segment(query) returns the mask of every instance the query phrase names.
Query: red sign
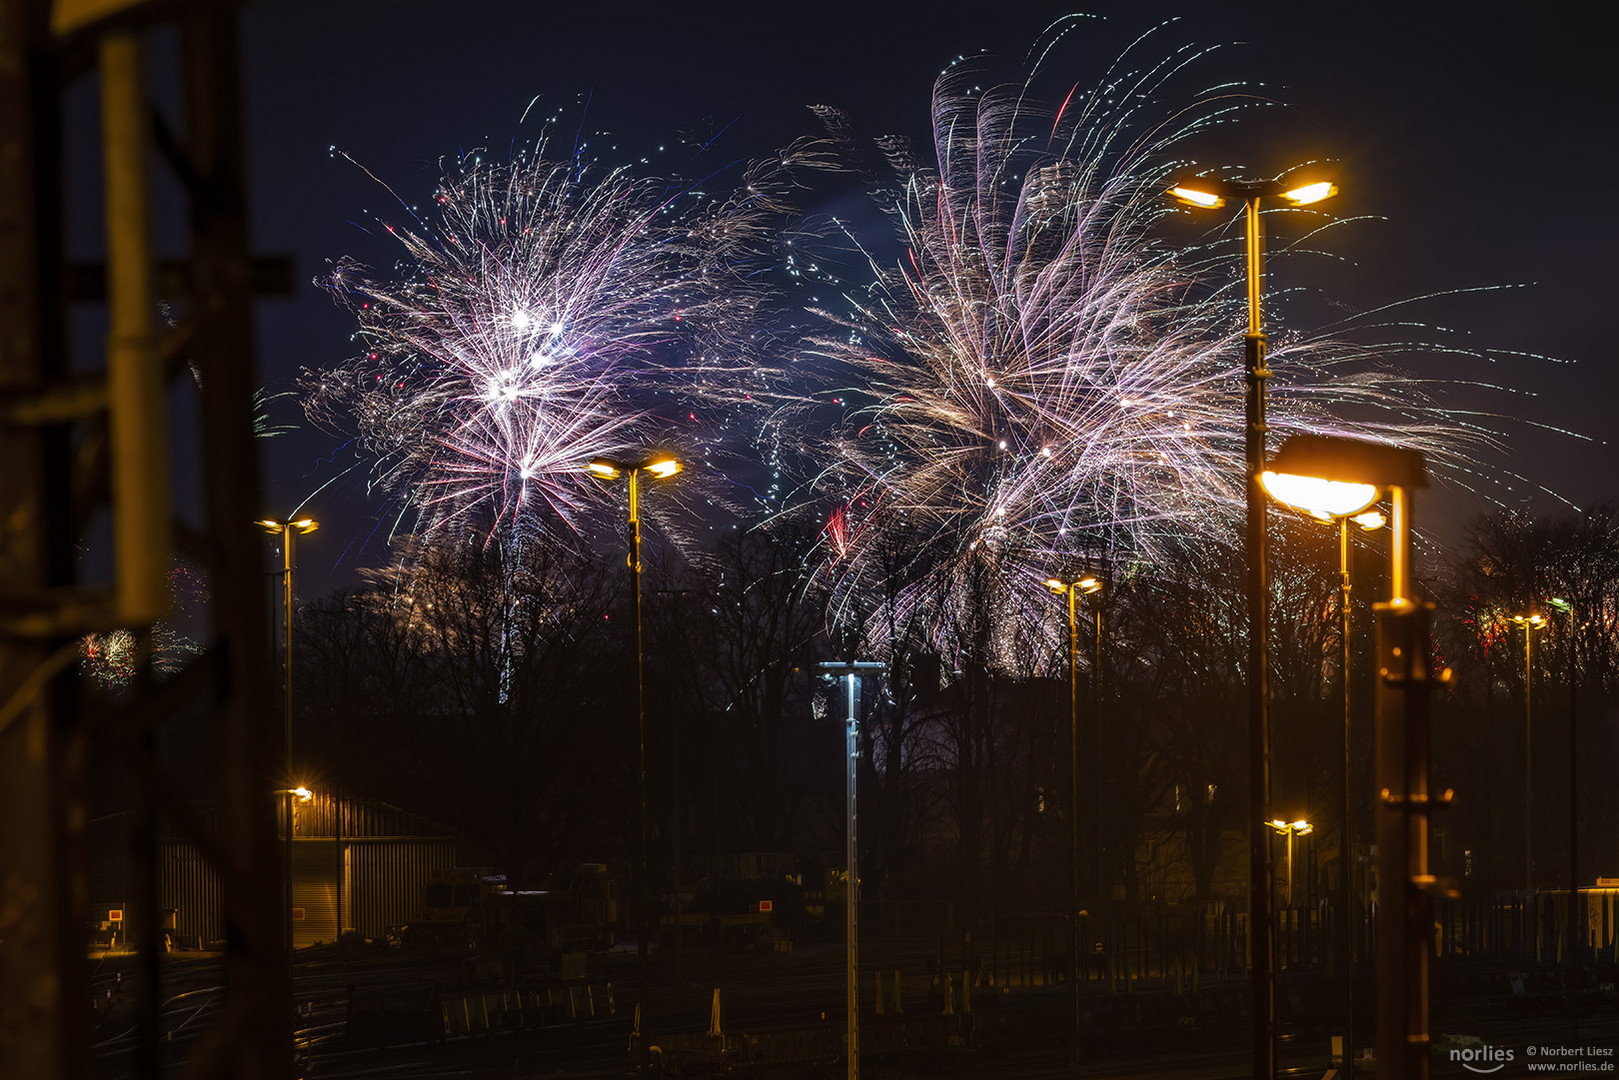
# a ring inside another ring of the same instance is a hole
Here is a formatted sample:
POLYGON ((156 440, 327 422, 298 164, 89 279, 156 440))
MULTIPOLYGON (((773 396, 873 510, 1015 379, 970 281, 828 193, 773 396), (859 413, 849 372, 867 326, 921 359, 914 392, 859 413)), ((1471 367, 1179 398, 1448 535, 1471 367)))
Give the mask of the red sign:
POLYGON ((293 907, 291 910, 291 919, 294 921, 304 921, 306 917, 306 909, 303 907, 293 907))
POLYGON ((773 900, 760 900, 758 903, 758 910, 761 912, 769 912, 773 911, 773 900))
POLYGON ((115 922, 119 922, 123 921, 124 915, 123 909, 110 909, 108 913, 108 921, 115 922))

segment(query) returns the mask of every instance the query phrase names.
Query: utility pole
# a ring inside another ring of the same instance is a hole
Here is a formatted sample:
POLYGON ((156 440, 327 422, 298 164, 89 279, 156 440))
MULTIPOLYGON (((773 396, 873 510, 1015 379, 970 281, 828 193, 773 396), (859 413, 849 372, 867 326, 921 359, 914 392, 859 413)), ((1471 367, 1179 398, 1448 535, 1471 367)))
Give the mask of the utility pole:
POLYGON ((876 673, 886 671, 885 663, 872 661, 850 661, 846 662, 822 662, 818 666, 827 675, 841 678, 845 684, 846 715, 845 726, 846 792, 846 853, 847 881, 845 901, 846 961, 846 1002, 847 1080, 859 1080, 858 1034, 858 919, 859 885, 857 795, 859 748, 859 678, 862 673, 876 673))

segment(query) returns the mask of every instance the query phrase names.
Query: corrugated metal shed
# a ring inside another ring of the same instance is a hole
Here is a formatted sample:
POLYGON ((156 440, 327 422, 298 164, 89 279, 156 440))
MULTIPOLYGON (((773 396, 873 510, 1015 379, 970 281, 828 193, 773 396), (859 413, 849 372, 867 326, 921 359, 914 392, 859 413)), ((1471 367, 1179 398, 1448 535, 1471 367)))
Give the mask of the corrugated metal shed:
MULTIPOLYGON (((339 931, 352 929, 369 938, 380 937, 388 927, 406 922, 421 910, 423 888, 433 872, 456 866, 456 838, 450 830, 394 806, 331 792, 316 792, 308 802, 293 801, 292 832, 292 923, 296 947, 335 940, 339 931)), ((175 909, 174 924, 177 945, 207 947, 224 939, 223 910, 220 882, 193 842, 167 839, 159 847, 159 906, 175 909)), ((277 800, 278 838, 287 843, 285 800, 277 800)))
POLYGON ((184 840, 164 840, 160 845, 158 860, 158 906, 174 909, 175 943, 182 947, 210 948, 223 941, 225 931, 221 885, 217 875, 194 843, 184 840))
POLYGON ((346 843, 346 872, 342 897, 343 926, 370 938, 380 937, 389 926, 401 925, 420 912, 423 887, 433 872, 452 869, 456 864, 456 847, 452 837, 384 838, 354 838, 346 843))

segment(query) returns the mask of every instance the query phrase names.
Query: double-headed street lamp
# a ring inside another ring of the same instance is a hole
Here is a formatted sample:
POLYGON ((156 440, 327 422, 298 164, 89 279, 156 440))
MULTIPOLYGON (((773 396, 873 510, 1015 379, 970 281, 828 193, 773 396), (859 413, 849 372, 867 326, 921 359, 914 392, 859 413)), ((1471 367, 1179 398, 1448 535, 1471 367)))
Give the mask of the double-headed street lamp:
MULTIPOLYGON (((1079 697, 1077 596, 1098 593, 1102 588, 1102 581, 1092 573, 1075 578, 1050 578, 1044 583, 1055 592, 1066 595, 1069 630, 1071 750, 1071 795, 1069 806, 1071 873, 1070 937, 1069 945, 1071 997, 1074 1011, 1072 1036, 1076 1070, 1080 1059, 1081 1001, 1079 989, 1080 951, 1079 931, 1080 897, 1079 799, 1078 702, 1079 697)), ((1093 603, 1095 633, 1092 685, 1096 744, 1095 754, 1097 775, 1096 850, 1098 896, 1105 890, 1104 858, 1102 844, 1103 801, 1100 694, 1102 611, 1100 603, 1093 603)))
POLYGON ((1272 819, 1266 823, 1274 831, 1286 836, 1286 854, 1285 889, 1278 891, 1284 893, 1290 907, 1293 891, 1293 858, 1295 837, 1311 834, 1314 829, 1313 823, 1302 819, 1289 822, 1281 819, 1272 819))
POLYGON ((1529 906, 1530 918, 1534 918, 1534 896, 1532 851, 1533 791, 1532 768, 1532 682, 1533 638, 1549 624, 1546 618, 1537 612, 1525 615, 1513 615, 1512 622, 1524 630, 1525 685, 1524 712, 1525 785, 1524 798, 1525 840, 1524 853, 1526 902, 1529 906))
POLYGON ((1168 193, 1184 204, 1195 208, 1219 209, 1229 200, 1242 200, 1246 209, 1248 328, 1245 338, 1246 379, 1245 430, 1247 603, 1249 626, 1250 833, 1250 899, 1252 926, 1254 1073, 1259 1080, 1270 1080, 1275 1074, 1275 1012, 1269 842, 1266 826, 1270 810, 1267 626, 1267 584, 1265 519, 1266 499, 1259 485, 1266 459, 1265 381, 1270 374, 1265 365, 1265 338, 1261 315, 1264 252, 1260 208, 1265 199, 1279 199, 1291 206, 1303 206, 1329 198, 1339 190, 1330 181, 1319 179, 1303 182, 1222 180, 1195 176, 1181 180, 1168 193))
MULTIPOLYGON (((283 556, 282 582, 284 591, 282 597, 284 758, 286 782, 293 783, 293 717, 292 684, 293 676, 294 536, 314 532, 319 526, 313 518, 296 519, 262 519, 258 523, 267 533, 280 536, 283 556)), ((292 801, 295 796, 307 802, 303 787, 281 789, 284 804, 286 837, 284 856, 284 891, 286 943, 290 975, 294 944, 292 921, 292 801)))
POLYGON ((1425 462, 1419 451, 1350 439, 1298 434, 1286 442, 1278 454, 1266 488, 1296 507, 1337 516, 1371 504, 1387 489, 1391 506, 1391 596, 1377 610, 1377 787, 1376 840, 1380 865, 1376 954, 1377 998, 1377 1060, 1384 1080, 1427 1076, 1429 1063, 1428 974, 1432 930, 1428 898, 1440 886, 1428 868, 1429 820, 1434 804, 1448 801, 1449 793, 1433 798, 1429 792, 1429 694, 1434 678, 1430 672, 1429 606, 1413 598, 1410 553, 1411 517, 1414 489, 1426 486, 1425 462))
MULTIPOLYGON (((1350 912, 1352 865, 1351 857, 1352 777, 1351 746, 1351 638, 1352 622, 1349 524, 1353 522, 1366 532, 1384 528, 1388 518, 1365 503, 1356 505, 1365 493, 1357 489, 1335 492, 1327 510, 1303 508, 1311 518, 1338 525, 1340 562, 1340 667, 1342 710, 1342 752, 1340 766, 1340 872, 1336 891, 1343 991, 1344 1027, 1341 1058, 1347 1071, 1353 1068, 1353 1003, 1354 991, 1352 922, 1350 912)), ((1286 504, 1298 506, 1297 500, 1322 501, 1309 490, 1296 487, 1300 477, 1267 471, 1261 480, 1272 497, 1286 504)))
MULTIPOLYGON (((656 455, 634 463, 601 458, 590 461, 585 469, 603 481, 627 477, 632 610, 635 662, 637 760, 636 809, 637 822, 636 869, 637 877, 638 991, 637 1012, 644 1024, 648 991, 648 936, 647 919, 650 902, 647 859, 648 835, 648 816, 646 798, 646 755, 643 632, 641 596, 641 536, 639 506, 639 479, 643 472, 656 479, 666 479, 680 472, 680 462, 666 455, 656 455)), ((638 1023, 637 1031, 646 1030, 638 1023)), ((644 1035, 641 1046, 644 1053, 644 1035)))

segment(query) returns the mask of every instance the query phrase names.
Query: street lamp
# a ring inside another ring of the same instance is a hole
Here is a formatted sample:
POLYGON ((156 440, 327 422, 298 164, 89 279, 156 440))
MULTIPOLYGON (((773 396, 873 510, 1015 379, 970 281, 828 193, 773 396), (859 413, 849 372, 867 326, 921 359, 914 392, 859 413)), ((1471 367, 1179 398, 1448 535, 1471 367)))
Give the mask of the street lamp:
MULTIPOLYGON (((1077 598, 1079 594, 1094 594, 1102 590, 1102 583, 1095 575, 1087 574, 1078 578, 1050 578, 1044 583, 1055 592, 1066 595, 1069 631, 1071 751, 1071 796, 1069 808, 1071 870, 1070 941, 1070 985, 1073 1008, 1072 1040, 1076 1071, 1080 1057, 1081 1003, 1079 987, 1080 940, 1079 935, 1080 896, 1079 803, 1078 699, 1079 695, 1077 598)), ((1095 654, 1092 679, 1094 720, 1096 728, 1097 807, 1096 834, 1097 884, 1100 897, 1105 888, 1102 824, 1103 802, 1100 697, 1100 659, 1102 631, 1102 611, 1099 602, 1093 605, 1095 624, 1095 654)))
POLYGON ((1352 920, 1350 914, 1352 796, 1351 791, 1351 591, 1349 525, 1352 521, 1364 531, 1374 531, 1387 525, 1387 517, 1361 500, 1366 493, 1361 485, 1335 485, 1328 481, 1267 471, 1261 481, 1274 499, 1304 510, 1313 519, 1338 525, 1340 560, 1340 666, 1342 709, 1342 757, 1340 767, 1340 870, 1337 888, 1338 928, 1342 959, 1344 1028, 1341 1057, 1346 1073, 1353 1070, 1353 1003, 1354 993, 1352 920), (1329 510, 1307 508, 1325 503, 1329 510))
POLYGON ((1272 829, 1286 836, 1287 841, 1286 852, 1285 893, 1289 906, 1291 906, 1293 879, 1293 860, 1294 838, 1312 833, 1314 828, 1313 823, 1302 819, 1289 822, 1279 819, 1272 819, 1266 823, 1272 829))
MULTIPOLYGON (((1578 666, 1576 622, 1573 606, 1565 599, 1553 596, 1548 604, 1565 616, 1568 631, 1567 675, 1569 686, 1569 875, 1566 918, 1569 931, 1570 991, 1578 989, 1580 971, 1579 952, 1586 939, 1585 929, 1580 930, 1578 939, 1574 937, 1576 927, 1584 927, 1584 922, 1576 917, 1580 912, 1578 889, 1578 770, 1577 697, 1578 666)), ((1570 998, 1571 1035, 1578 1039, 1578 1008, 1572 992, 1570 998)))
MULTIPOLYGON (((639 476, 644 472, 657 479, 669 479, 681 470, 680 462, 666 455, 656 455, 632 464, 603 458, 591 460, 585 467, 588 472, 602 480, 615 480, 624 475, 628 482, 628 520, 631 532, 629 557, 635 660, 637 759, 636 809, 637 819, 637 877, 638 986, 637 1015, 643 1022, 649 987, 647 917, 650 904, 647 858, 648 836, 648 817, 646 801, 646 754, 643 635, 641 600, 641 536, 639 506, 639 476)), ((639 1022, 636 1031, 645 1032, 639 1022)), ((644 1054, 644 1036, 640 1044, 644 1054)))
POLYGON ((1536 613, 1525 615, 1513 615, 1512 622, 1524 630, 1525 684, 1524 715, 1525 745, 1525 879, 1526 902, 1529 906, 1532 921, 1534 917, 1534 902, 1532 848, 1532 805, 1533 797, 1532 774, 1532 674, 1533 638, 1535 633, 1544 629, 1549 624, 1543 615, 1536 613))
MULTIPOLYGON (((319 525, 313 518, 296 519, 262 519, 258 523, 267 533, 280 536, 283 555, 282 579, 283 593, 282 599, 284 758, 285 775, 290 782, 293 772, 293 706, 292 702, 293 656, 293 601, 294 536, 315 531, 319 525)), ((302 801, 308 801, 301 793, 307 789, 299 788, 282 789, 285 817, 286 839, 284 854, 284 892, 286 940, 290 986, 294 939, 292 920, 292 801, 295 795, 302 801)))
POLYGON ((1264 199, 1280 199, 1292 206, 1306 206, 1337 194, 1337 186, 1322 178, 1304 182, 1222 180, 1192 176, 1178 182, 1168 193, 1186 206, 1203 209, 1221 209, 1228 199, 1241 199, 1245 205, 1248 321, 1245 343, 1246 370, 1245 427, 1247 606, 1249 625, 1250 882, 1253 969, 1254 1073, 1259 1080, 1270 1080, 1275 1074, 1275 1012, 1269 842, 1264 825, 1270 809, 1267 625, 1266 504, 1259 482, 1266 460, 1265 365, 1266 339, 1262 326, 1263 238, 1260 211, 1264 199))
POLYGON ((859 1071, 858 1001, 859 889, 859 853, 857 795, 859 748, 859 680, 862 674, 877 674, 887 671, 886 663, 878 661, 828 661, 816 665, 828 679, 842 678, 845 684, 846 876, 845 899, 846 987, 846 1080, 858 1080, 859 1071))
POLYGON ((1361 485, 1362 506, 1368 506, 1386 488, 1391 503, 1391 597, 1377 606, 1377 805, 1375 833, 1380 869, 1376 944, 1377 1008, 1377 1058, 1385 1080, 1428 1075, 1428 969, 1432 928, 1427 895, 1440 887, 1428 868, 1429 818, 1434 804, 1447 802, 1450 792, 1431 798, 1429 792, 1430 606, 1412 598, 1410 543, 1413 490, 1426 485, 1425 461, 1420 451, 1357 440, 1314 435, 1295 435, 1280 448, 1267 489, 1290 492, 1301 509, 1338 514, 1350 513, 1351 493, 1345 485, 1361 485))

